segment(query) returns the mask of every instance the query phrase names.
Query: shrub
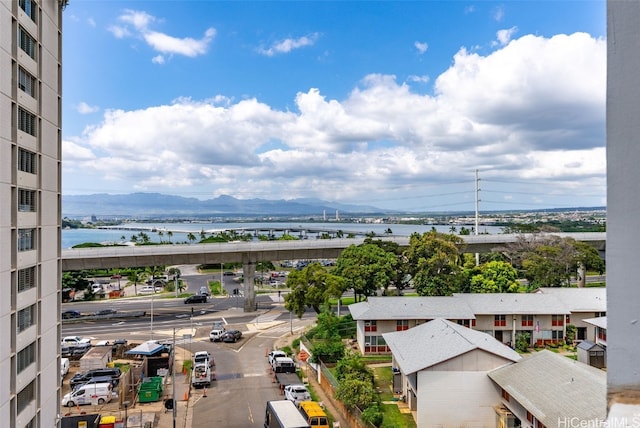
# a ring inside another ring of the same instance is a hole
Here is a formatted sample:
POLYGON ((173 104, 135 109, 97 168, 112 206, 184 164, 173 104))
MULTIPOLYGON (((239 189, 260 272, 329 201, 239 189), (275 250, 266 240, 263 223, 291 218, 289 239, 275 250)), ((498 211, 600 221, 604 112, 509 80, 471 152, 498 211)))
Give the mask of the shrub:
POLYGON ((378 404, 376 403, 366 408, 362 413, 362 420, 365 422, 370 423, 379 428, 383 420, 383 414, 378 404))

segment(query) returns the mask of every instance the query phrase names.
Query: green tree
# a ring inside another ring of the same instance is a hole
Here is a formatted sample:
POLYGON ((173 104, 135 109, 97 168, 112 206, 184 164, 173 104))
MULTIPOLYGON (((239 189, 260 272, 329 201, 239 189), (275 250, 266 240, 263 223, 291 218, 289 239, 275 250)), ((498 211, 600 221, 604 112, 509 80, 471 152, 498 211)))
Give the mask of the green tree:
POLYGON ((291 272, 287 278, 286 285, 291 291, 285 297, 285 308, 295 313, 300 319, 306 308, 313 308, 316 313, 320 313, 324 304, 331 298, 339 298, 345 290, 345 281, 341 278, 335 275, 330 274, 318 263, 312 263, 300 271, 296 270, 291 272))
POLYGON ((518 292, 519 288, 519 284, 517 280, 518 274, 516 270, 508 263, 501 261, 491 261, 484 264, 479 267, 479 273, 472 276, 470 283, 470 291, 476 293, 495 293, 518 292))
POLYGON ((371 381, 363 381, 363 380, 356 378, 347 378, 338 384, 336 391, 336 398, 345 404, 346 406, 353 407, 365 408, 374 403, 378 402, 378 396, 371 381))
POLYGON ((586 243, 585 242, 575 241, 574 246, 576 253, 576 260, 578 264, 583 266, 585 270, 597 271, 601 276, 605 270, 605 266, 604 262, 600 256, 597 249, 586 243))
POLYGON ((173 235, 173 233, 170 229, 167 233, 168 238, 170 243, 171 243, 171 239, 173 235))
POLYGON ((523 331, 516 333, 515 344, 515 350, 521 353, 527 352, 528 348, 530 345, 530 333, 523 331))
POLYGON ((335 268, 333 272, 346 280, 346 288, 353 289, 356 302, 359 296, 369 296, 375 294, 378 289, 387 289, 391 282, 396 277, 397 271, 398 259, 395 254, 386 251, 378 245, 370 243, 364 243, 360 245, 351 245, 345 249, 337 260, 335 268))
POLYGON ((197 239, 195 235, 191 232, 187 234, 187 238, 190 243, 193 243, 197 239))
POLYGON ((129 283, 134 285, 134 294, 138 295, 137 294, 137 284, 144 282, 147 274, 141 269, 131 269, 127 275, 127 279, 129 283))
POLYGON ((431 231, 421 235, 414 233, 410 238, 409 247, 405 254, 408 266, 408 270, 413 279, 413 284, 419 294, 425 296, 446 296, 461 290, 465 278, 462 269, 460 251, 463 242, 461 237, 431 231))

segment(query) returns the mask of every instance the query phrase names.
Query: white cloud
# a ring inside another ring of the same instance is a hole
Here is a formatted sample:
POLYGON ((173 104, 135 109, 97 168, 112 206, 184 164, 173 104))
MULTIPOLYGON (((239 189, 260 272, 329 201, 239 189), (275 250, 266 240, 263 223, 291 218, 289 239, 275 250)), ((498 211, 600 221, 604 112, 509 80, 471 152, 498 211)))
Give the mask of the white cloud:
MULTIPOLYGON (((574 192, 581 188, 604 192, 605 168, 604 142, 606 42, 582 33, 547 38, 529 35, 514 40, 485 57, 462 49, 456 53, 451 67, 435 79, 433 95, 416 92, 407 84, 399 83, 395 76, 376 74, 366 75, 344 100, 325 97, 321 88, 311 88, 295 95, 295 108, 283 112, 253 98, 237 101, 222 95, 212 95, 208 100, 177 99, 171 104, 130 111, 114 110, 105 112, 102 122, 90 128, 74 143, 65 142, 64 155, 74 160, 74 170, 89 168, 108 181, 136 183, 137 189, 192 192, 214 191, 241 197, 271 198, 313 196, 334 200, 376 200, 384 191, 398 197, 415 193, 428 184, 450 181, 452 176, 472 178, 474 169, 480 168, 486 177, 510 182, 514 180, 553 181, 555 188, 574 192), (171 166, 171 174, 166 174, 166 166, 171 166)), ((411 76, 407 81, 427 81, 427 77, 411 76)))
POLYGON ((503 46, 508 44, 513 36, 517 31, 517 26, 516 28, 515 26, 508 29, 499 30, 496 34, 496 38, 497 40, 493 42, 494 46, 498 45, 503 46))
POLYGON ((505 15, 504 7, 502 6, 497 6, 493 11, 493 18, 494 20, 499 22, 503 20, 505 15))
POLYGON ((406 79, 409 81, 419 83, 428 83, 430 80, 429 76, 423 75, 424 76, 411 75, 406 79))
MULTIPOLYGON (((210 44, 216 36, 216 30, 213 28, 208 28, 200 39, 196 39, 189 37, 180 38, 162 32, 151 30, 149 26, 160 21, 157 18, 143 11, 127 10, 117 19, 123 24, 110 26, 109 30, 116 38, 133 37, 140 37, 154 50, 159 53, 171 55, 175 54, 190 57, 194 57, 202 55, 206 53, 210 44)), ((151 61, 157 64, 162 64, 167 60, 161 55, 157 55, 151 61)))
POLYGON ((258 52, 266 56, 273 56, 277 54, 281 54, 288 53, 296 49, 309 46, 313 46, 319 37, 319 33, 313 33, 306 36, 303 36, 296 39, 289 38, 275 42, 267 48, 259 48, 258 52))
POLYGON ((94 113, 100 110, 99 107, 95 106, 91 106, 85 102, 81 102, 76 106, 76 110, 81 114, 87 114, 94 113))
POLYGON ((425 42, 414 41, 414 45, 420 55, 424 54, 428 49, 428 44, 425 42))

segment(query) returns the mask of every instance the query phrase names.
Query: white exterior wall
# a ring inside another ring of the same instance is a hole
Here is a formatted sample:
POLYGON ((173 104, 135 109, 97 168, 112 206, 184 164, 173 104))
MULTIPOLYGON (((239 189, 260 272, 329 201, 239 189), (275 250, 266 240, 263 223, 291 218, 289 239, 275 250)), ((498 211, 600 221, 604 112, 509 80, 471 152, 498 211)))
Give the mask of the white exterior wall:
POLYGON ((608 18, 607 26, 608 60, 607 77, 607 247, 606 252, 607 274, 607 349, 608 371, 607 376, 609 403, 613 403, 618 395, 626 395, 626 400, 640 404, 640 364, 637 357, 640 351, 640 323, 638 319, 638 303, 640 299, 640 289, 637 284, 640 273, 640 265, 637 261, 637 250, 640 239, 640 228, 636 227, 637 215, 640 211, 640 170, 638 166, 640 159, 640 113, 640 42, 640 3, 608 0, 607 5, 608 18))
POLYGON ((18 1, 0 1, 0 243, 0 280, 5 298, 0 299, 0 381, 5 387, 0 389, 0 420, 3 426, 20 428, 32 422, 39 427, 59 426, 60 383, 59 368, 61 251, 60 247, 61 209, 60 205, 61 185, 61 16, 59 0, 32 0, 32 6, 37 10, 35 22, 20 8, 18 1), (17 129, 17 106, 25 108, 36 116, 36 136, 30 135, 17 129), (37 155, 37 174, 18 171, 18 148, 30 150, 37 155), (17 252, 18 228, 35 228, 35 250, 17 252), (18 207, 18 192, 20 188, 36 191, 36 212, 19 212, 18 207), (36 42, 36 60, 32 59, 18 47, 18 26, 22 26, 36 42), (19 65, 35 78, 36 94, 35 98, 17 87, 19 65), (18 373, 16 359, 17 353, 32 343, 35 347, 35 361, 18 373), (33 288, 18 292, 18 273, 21 269, 35 267, 36 274, 33 288), (35 305, 34 319, 31 326, 17 333, 17 311, 35 305), (18 413, 16 395, 32 382, 34 386, 33 399, 18 413))
POLYGON ((417 424, 418 428, 466 427, 481 428, 496 428, 496 414, 494 408, 500 401, 500 392, 484 371, 421 371, 418 375, 418 397, 417 424))

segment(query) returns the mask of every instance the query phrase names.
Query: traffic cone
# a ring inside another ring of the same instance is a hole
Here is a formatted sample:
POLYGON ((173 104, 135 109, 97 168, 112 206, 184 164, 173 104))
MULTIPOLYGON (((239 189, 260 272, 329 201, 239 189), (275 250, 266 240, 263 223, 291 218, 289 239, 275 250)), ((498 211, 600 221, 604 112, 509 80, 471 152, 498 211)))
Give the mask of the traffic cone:
POLYGON ((188 391, 185 390, 183 397, 183 401, 188 401, 188 391))

